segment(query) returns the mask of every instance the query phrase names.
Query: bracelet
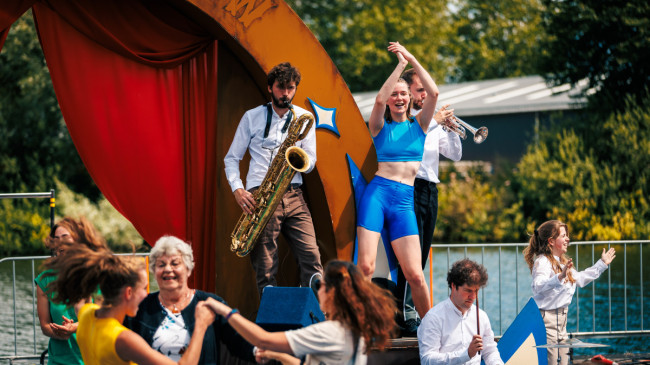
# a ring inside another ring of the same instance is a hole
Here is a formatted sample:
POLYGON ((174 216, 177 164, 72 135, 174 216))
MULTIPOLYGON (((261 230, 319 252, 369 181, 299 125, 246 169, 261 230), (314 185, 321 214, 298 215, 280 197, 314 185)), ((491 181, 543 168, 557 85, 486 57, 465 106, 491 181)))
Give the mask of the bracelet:
POLYGON ((237 309, 232 309, 230 313, 225 317, 225 320, 228 321, 233 314, 238 313, 239 313, 239 310, 237 309))

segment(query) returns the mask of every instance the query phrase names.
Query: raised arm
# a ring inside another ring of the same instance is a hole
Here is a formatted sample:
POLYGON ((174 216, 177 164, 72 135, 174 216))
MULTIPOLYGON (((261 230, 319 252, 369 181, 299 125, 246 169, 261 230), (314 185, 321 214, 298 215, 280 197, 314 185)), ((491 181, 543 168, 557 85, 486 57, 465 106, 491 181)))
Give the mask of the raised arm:
POLYGON ((384 123, 384 114, 387 102, 394 89, 396 84, 405 68, 408 62, 401 53, 396 52, 398 59, 398 64, 394 70, 382 86, 377 95, 369 120, 369 129, 373 137, 377 136, 383 127, 384 123))
POLYGON ((439 94, 439 91, 437 86, 427 71, 421 66, 416 58, 403 46, 397 42, 391 42, 388 50, 397 54, 401 54, 412 66, 421 81, 423 86, 427 92, 427 96, 423 102, 422 111, 415 117, 425 133, 428 131, 429 124, 435 113, 435 108, 439 94))

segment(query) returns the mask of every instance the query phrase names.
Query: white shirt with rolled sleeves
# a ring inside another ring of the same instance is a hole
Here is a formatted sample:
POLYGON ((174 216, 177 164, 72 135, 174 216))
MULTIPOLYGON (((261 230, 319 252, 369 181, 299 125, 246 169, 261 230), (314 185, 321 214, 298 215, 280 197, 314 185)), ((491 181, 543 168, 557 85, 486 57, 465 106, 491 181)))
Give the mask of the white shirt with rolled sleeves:
MULTIPOLYGON (((559 279, 559 273, 555 273, 549 260, 546 256, 540 256, 535 259, 532 272, 533 279, 532 284, 533 297, 538 307, 544 310, 550 310, 568 307, 576 290, 576 284, 582 288, 599 277, 609 267, 600 259, 591 267, 581 272, 571 269, 572 275, 576 283, 571 283, 567 281, 561 283, 559 279)), ((558 263, 560 258, 554 256, 558 263)), ((560 264, 562 270, 564 266, 560 264)))
MULTIPOLYGON (((425 180, 436 183, 440 182, 438 176, 440 154, 448 158, 453 161, 459 161, 462 156, 462 145, 460 137, 456 133, 451 131, 447 132, 433 118, 429 125, 425 141, 424 150, 421 163, 418 171, 416 177, 425 180)), ((412 110, 412 114, 416 115, 419 111, 412 110)))
MULTIPOLYGON (((232 143, 224 159, 226 177, 233 192, 240 188, 245 188, 240 176, 239 164, 248 149, 251 157, 248 173, 246 179, 246 190, 260 186, 282 142, 286 139, 288 130, 282 133, 282 128, 288 116, 288 112, 281 117, 272 109, 271 125, 268 136, 264 139, 267 117, 267 104, 246 111, 239 124, 232 143)), ((315 126, 312 126, 306 137, 295 145, 305 150, 310 160, 306 174, 314 168, 316 161, 316 147, 315 126)), ((310 112, 297 106, 293 106, 297 118, 310 112)), ((302 184, 302 175, 297 172, 290 183, 302 184)))
POLYGON ((468 353, 468 349, 473 336, 477 333, 476 306, 474 305, 463 315, 448 297, 447 299, 435 306, 426 314, 419 327, 417 335, 419 344, 420 360, 422 365, 430 365, 445 364, 449 365, 462 364, 480 364, 482 359, 488 365, 503 365, 494 337, 488 316, 483 310, 479 310, 480 322, 480 331, 483 341, 483 350, 470 359, 468 353))

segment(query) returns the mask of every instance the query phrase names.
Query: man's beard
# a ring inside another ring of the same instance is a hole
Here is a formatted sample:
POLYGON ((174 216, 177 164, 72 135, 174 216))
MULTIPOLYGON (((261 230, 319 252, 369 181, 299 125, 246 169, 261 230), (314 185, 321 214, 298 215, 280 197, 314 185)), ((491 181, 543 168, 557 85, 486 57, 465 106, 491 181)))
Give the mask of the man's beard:
POLYGON ((421 110, 422 108, 423 100, 418 100, 420 101, 413 100, 412 105, 412 109, 417 110, 421 110))
POLYGON ((287 108, 290 106, 292 99, 283 98, 279 99, 272 95, 272 100, 274 105, 278 108, 283 108, 281 109, 287 108))

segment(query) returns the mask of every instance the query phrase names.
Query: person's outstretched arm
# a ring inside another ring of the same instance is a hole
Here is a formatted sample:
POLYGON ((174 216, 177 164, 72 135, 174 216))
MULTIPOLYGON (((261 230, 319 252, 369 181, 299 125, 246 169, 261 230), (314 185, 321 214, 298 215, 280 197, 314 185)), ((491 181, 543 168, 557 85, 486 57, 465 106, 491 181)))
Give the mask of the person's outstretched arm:
POLYGON ((199 302, 196 307, 195 312, 195 326, 187 349, 178 363, 177 363, 150 347, 144 339, 134 332, 130 330, 123 331, 117 338, 115 345, 115 349, 118 356, 125 361, 131 361, 143 365, 149 364, 153 365, 158 364, 169 365, 176 364, 189 365, 198 364, 200 356, 205 333, 210 324, 214 321, 216 317, 213 311, 203 302, 199 302))
POLYGON ((263 362, 269 359, 279 361, 283 365, 301 365, 301 360, 288 354, 269 350, 259 349, 257 352, 256 358, 258 358, 263 362))
POLYGON ((253 345, 262 348, 274 351, 287 353, 293 355, 293 352, 291 348, 284 332, 268 332, 256 324, 250 321, 238 313, 233 313, 233 309, 227 305, 211 298, 205 301, 215 313, 222 316, 227 319, 228 323, 245 339, 253 345))

